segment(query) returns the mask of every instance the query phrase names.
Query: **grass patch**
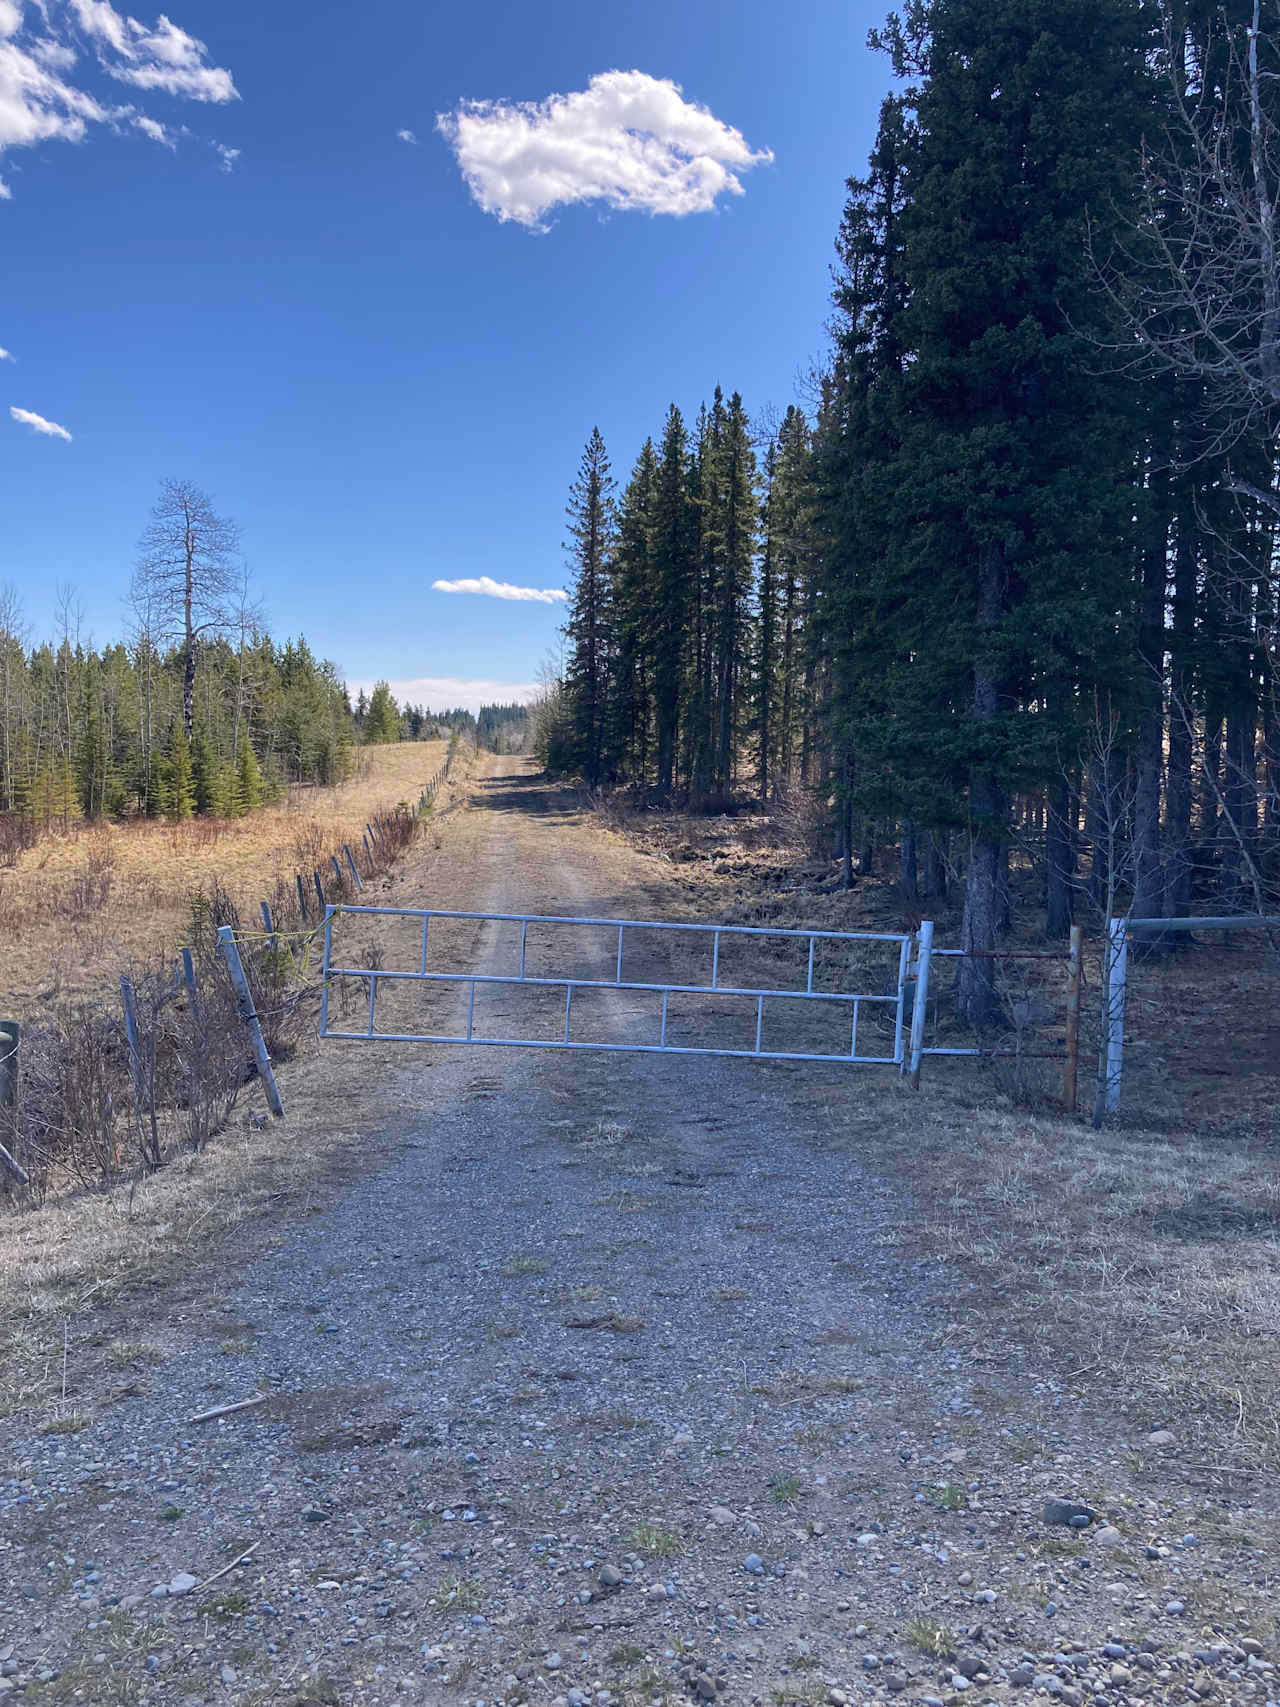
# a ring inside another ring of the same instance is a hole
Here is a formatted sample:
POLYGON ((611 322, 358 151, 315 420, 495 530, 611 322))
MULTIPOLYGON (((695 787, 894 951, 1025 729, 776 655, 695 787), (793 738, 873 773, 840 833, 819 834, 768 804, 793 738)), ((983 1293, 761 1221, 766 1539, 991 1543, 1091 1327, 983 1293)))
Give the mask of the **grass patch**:
POLYGON ((479 1579, 465 1579, 455 1574, 441 1580, 436 1587, 433 1602, 441 1611, 448 1612, 469 1613, 477 1611, 484 1602, 484 1585, 479 1579))
POLYGON ((113 1343, 107 1350, 108 1362, 116 1369, 124 1369, 140 1364, 156 1364, 166 1360, 168 1353, 163 1347, 150 1342, 121 1340, 113 1343))
POLYGON ((656 1558, 673 1557, 683 1551, 683 1541, 679 1532, 672 1527, 650 1520, 642 1520, 634 1525, 628 1536, 628 1543, 632 1550, 656 1558))
POLYGON ((931 1490, 931 1495, 935 1503, 944 1511, 954 1513, 968 1509, 968 1491, 957 1483, 948 1482, 931 1490))
POLYGON ((74 1410, 45 1419, 39 1426, 38 1432, 43 1435, 61 1435, 79 1432, 90 1426, 93 1419, 90 1413, 80 1410, 74 1410))
POLYGON ((956 1643, 955 1636, 948 1626, 931 1618, 920 1616, 911 1620, 906 1627, 905 1636, 919 1652, 933 1660, 944 1660, 954 1655, 956 1643))
POLYGON ((249 1610, 251 1603, 250 1596, 238 1591, 230 1591, 224 1594, 213 1596, 199 1605, 197 1611, 199 1616, 227 1619, 242 1615, 249 1610))
POLYGON ((804 1490, 804 1485, 801 1479, 795 1476, 789 1476, 776 1479, 770 1485, 770 1496, 777 1504, 792 1504, 804 1490))
POLYGON ((522 1255, 508 1260, 502 1267, 500 1273, 507 1278, 515 1278, 524 1276, 541 1275, 547 1273, 547 1262, 542 1258, 531 1255, 522 1255))

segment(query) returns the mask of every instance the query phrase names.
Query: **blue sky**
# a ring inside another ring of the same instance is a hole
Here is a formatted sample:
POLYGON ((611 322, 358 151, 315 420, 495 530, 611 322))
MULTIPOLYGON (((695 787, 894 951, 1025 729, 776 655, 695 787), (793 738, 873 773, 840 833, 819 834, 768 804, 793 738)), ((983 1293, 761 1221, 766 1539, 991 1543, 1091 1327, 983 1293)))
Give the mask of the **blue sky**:
POLYGON ((563 620, 562 605, 434 590, 437 579, 551 590, 566 585, 563 506, 587 434, 599 424, 620 480, 673 399, 691 413, 716 385, 741 390, 749 409, 784 408, 823 347, 830 260, 846 175, 863 167, 889 67, 863 45, 881 7, 821 0, 784 9, 760 0, 462 7, 370 0, 356 12, 320 1, 172 0, 171 20, 93 0, 0 0, 0 350, 0 553, 0 578, 18 585, 34 632, 51 630, 58 584, 75 584, 88 638, 118 635, 138 538, 162 477, 194 479, 241 525, 246 558, 274 632, 304 634, 356 684, 384 676, 432 701, 531 683, 563 620), (462 113, 450 138, 436 117, 462 113))

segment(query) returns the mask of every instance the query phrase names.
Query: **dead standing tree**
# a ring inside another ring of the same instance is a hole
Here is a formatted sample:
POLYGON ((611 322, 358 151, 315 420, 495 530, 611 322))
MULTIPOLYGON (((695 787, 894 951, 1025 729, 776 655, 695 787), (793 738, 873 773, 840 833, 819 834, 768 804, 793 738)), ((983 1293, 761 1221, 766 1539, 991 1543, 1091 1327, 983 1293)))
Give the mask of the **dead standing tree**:
POLYGON ((183 725, 188 740, 192 739, 197 645, 202 637, 219 634, 245 622, 242 573, 238 561, 240 540, 237 525, 215 513, 211 499, 190 481, 172 479, 164 482, 149 525, 142 536, 132 592, 135 608, 147 611, 150 637, 182 645, 184 661, 183 688, 183 725))
MULTIPOLYGON (((1164 59, 1168 88, 1165 136, 1145 152, 1146 208, 1140 223, 1109 257, 1095 256, 1101 281, 1120 310, 1131 337, 1155 369, 1173 373, 1203 387, 1213 424, 1208 435, 1219 453, 1258 428, 1273 436, 1280 397, 1280 271, 1277 266, 1280 213, 1280 17, 1267 18, 1276 0, 1245 0, 1248 22, 1224 6, 1205 30, 1194 33, 1166 7, 1164 59)), ((1275 503, 1274 494, 1253 492, 1265 502, 1275 503)))

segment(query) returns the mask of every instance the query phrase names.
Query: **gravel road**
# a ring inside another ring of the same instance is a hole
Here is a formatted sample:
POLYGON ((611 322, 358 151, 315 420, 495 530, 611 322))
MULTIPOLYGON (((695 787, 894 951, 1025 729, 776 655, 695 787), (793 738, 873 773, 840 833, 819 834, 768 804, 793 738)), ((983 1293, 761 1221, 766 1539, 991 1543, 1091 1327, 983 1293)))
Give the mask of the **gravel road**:
MULTIPOLYGON (((911 1097, 860 1105, 864 1069, 405 1045, 397 1070, 419 1107, 368 1135, 365 1166, 316 1211, 273 1227, 274 1239, 200 1268, 126 1324, 151 1372, 77 1434, 34 1434, 11 1422, 0 1453, 0 1701, 113 1703, 568 1704, 1003 1700, 1036 1696, 1096 1702, 1277 1700, 1271 1491, 1183 1461, 1174 1418, 1162 1438, 1001 1336, 966 1309, 962 1283, 910 1243, 912 1202, 859 1165, 859 1124, 892 1108, 910 1145, 911 1097), (1083 1501, 1086 1526, 1045 1522, 1053 1496, 1083 1501), (198 1412, 257 1394, 265 1402, 202 1424, 198 1412)), ((485 910, 662 914, 661 872, 584 820, 572 797, 544 789, 521 759, 491 759, 425 876, 404 875, 395 900, 485 910)), ((356 1086, 374 1058, 362 1044, 330 1044, 356 1086)))

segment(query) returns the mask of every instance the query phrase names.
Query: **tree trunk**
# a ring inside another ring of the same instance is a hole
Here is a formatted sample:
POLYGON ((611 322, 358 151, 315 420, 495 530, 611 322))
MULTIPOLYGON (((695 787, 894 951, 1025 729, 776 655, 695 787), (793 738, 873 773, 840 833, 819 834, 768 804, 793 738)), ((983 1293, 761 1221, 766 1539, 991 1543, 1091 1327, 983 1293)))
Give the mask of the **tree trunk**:
POLYGON ((916 830, 912 822, 904 820, 900 827, 899 878, 903 899, 914 904, 919 898, 918 861, 918 850, 916 830))
POLYGON ((957 1011, 960 1021, 976 1028, 989 1025, 997 1015, 998 1006, 992 957, 997 941, 1001 839, 994 826, 999 824, 1002 800, 990 776, 976 774, 970 788, 970 807, 973 818, 961 934, 962 958, 957 981, 957 1011))
MULTIPOLYGON (((957 1013, 961 1022, 977 1028, 990 1024, 999 1012, 992 955, 997 941, 1000 876, 1006 806, 995 778, 987 768, 977 766, 972 773, 969 792, 970 846, 962 927, 962 957, 957 982, 957 1013)), ((979 631, 989 631, 997 625, 1004 602, 1004 566, 1002 548, 993 542, 982 546, 979 564, 977 611, 979 631)), ((987 661, 980 656, 975 664, 973 714, 979 724, 995 721, 999 707, 999 685, 987 661)))
POLYGON ((932 830, 924 833, 920 845, 921 863, 920 894, 922 899, 940 899, 945 901, 947 886, 941 832, 932 830))
POLYGON ((1046 927, 1048 935, 1055 938, 1067 937, 1073 922, 1073 880, 1075 865, 1073 826, 1073 788, 1069 779, 1064 778, 1051 789, 1048 805, 1046 828, 1046 927))
MULTIPOLYGON (((1163 753, 1164 712, 1163 699, 1163 630, 1166 583, 1166 504, 1160 503, 1157 536, 1149 544, 1143 559, 1138 646, 1141 680, 1132 827, 1133 915, 1139 917, 1159 916, 1163 913, 1164 887, 1160 856, 1160 807, 1163 753)), ((1161 477, 1157 495, 1163 496, 1168 482, 1161 477)))
POLYGON ((1164 917, 1187 916, 1191 898, 1191 867, 1193 734, 1191 702, 1196 609, 1197 547, 1192 494, 1186 485, 1179 497, 1172 612, 1171 661, 1165 828, 1164 833, 1164 917))

